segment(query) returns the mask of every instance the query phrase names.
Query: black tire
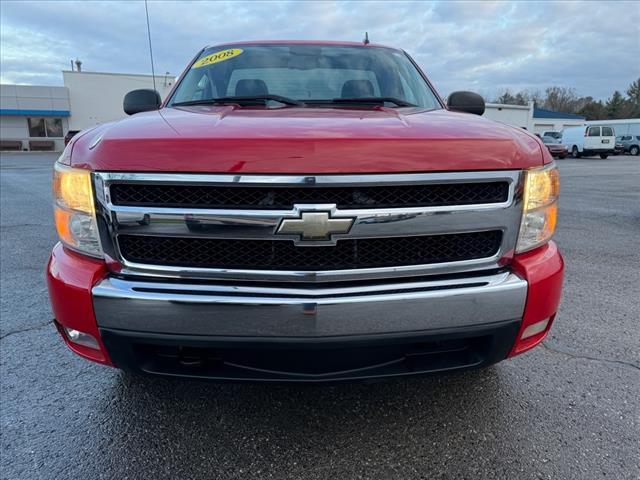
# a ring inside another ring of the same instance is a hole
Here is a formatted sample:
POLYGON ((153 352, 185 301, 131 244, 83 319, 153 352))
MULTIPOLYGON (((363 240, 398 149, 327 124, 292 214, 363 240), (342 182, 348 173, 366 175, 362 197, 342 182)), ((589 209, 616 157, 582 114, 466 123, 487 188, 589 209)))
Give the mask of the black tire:
POLYGON ((572 148, 571 155, 574 159, 580 158, 580 153, 578 150, 577 146, 573 146, 572 148))
POLYGON ((566 154, 562 154, 557 158, 561 159, 565 159, 566 158, 566 154))
POLYGON ((634 145, 632 145, 629 151, 630 155, 636 156, 640 153, 640 149, 638 146, 634 145))
POLYGON ((601 159, 606 159, 608 158, 608 154, 601 154, 599 155, 601 159))

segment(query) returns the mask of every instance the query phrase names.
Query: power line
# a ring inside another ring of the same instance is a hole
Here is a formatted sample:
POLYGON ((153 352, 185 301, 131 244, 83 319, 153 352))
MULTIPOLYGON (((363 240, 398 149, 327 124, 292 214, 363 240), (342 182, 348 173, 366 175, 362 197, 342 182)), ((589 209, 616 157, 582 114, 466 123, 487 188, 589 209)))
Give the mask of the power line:
POLYGON ((151 63, 152 77, 154 90, 157 90, 156 87, 154 64, 152 49, 152 45, 151 38, 149 18, 147 0, 145 0, 145 5, 146 17, 148 36, 149 48, 151 63))

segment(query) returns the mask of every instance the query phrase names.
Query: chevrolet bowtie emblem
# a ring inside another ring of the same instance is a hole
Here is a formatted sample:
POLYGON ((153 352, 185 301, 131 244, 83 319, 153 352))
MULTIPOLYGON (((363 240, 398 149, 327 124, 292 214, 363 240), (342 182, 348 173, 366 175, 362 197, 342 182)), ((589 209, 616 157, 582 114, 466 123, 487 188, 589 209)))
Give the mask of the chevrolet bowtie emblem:
POLYGON ((314 241, 331 240, 332 234, 343 234, 349 232, 354 222, 354 218, 330 218, 330 212, 302 212, 300 218, 286 218, 282 220, 276 233, 284 235, 299 235, 301 240, 309 240, 314 241))

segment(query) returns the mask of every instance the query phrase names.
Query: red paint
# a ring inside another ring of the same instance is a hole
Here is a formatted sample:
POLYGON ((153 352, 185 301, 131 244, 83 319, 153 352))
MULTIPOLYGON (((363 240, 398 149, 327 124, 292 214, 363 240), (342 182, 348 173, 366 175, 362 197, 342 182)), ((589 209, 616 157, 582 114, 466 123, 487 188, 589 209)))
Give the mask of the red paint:
POLYGON ((153 172, 318 174, 323 173, 380 173, 515 169, 541 166, 549 155, 536 138, 519 129, 494 122, 475 115, 452 112, 443 109, 428 111, 419 108, 401 109, 307 108, 279 108, 219 106, 198 106, 194 107, 167 108, 135 115, 119 122, 101 126, 74 141, 71 162, 73 166, 97 170, 153 172), (99 134, 103 139, 92 149, 87 148, 99 134))
POLYGON ((515 343, 509 355, 513 356, 525 352, 542 342, 550 329, 556 314, 560 300, 564 270, 564 261, 554 241, 530 252, 515 256, 512 265, 513 271, 528 282, 528 290, 526 304, 522 323, 515 343), (523 340, 519 340, 522 333, 526 327, 547 318, 552 318, 545 331, 523 340))
POLYGON ((100 344, 101 351, 96 350, 69 342, 65 334, 58 328, 68 347, 80 356, 99 363, 112 366, 111 362, 100 337, 94 313, 91 292, 92 287, 108 273, 104 262, 87 257, 71 252, 58 243, 53 250, 47 266, 47 281, 54 317, 59 324, 90 334, 96 338, 100 344))

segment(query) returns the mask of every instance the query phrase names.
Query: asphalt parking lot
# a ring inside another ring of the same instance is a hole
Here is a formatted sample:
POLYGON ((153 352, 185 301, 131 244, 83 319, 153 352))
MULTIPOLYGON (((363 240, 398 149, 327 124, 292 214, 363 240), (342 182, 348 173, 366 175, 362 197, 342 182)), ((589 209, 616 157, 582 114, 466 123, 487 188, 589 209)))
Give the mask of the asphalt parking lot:
POLYGON ((3 154, 1 160, 1 337, 0 344, 1 416, 0 477, 10 479, 125 478, 139 479, 252 478, 365 478, 370 479, 453 478, 638 479, 640 475, 640 210, 640 157, 617 157, 560 161, 562 184, 560 223, 557 237, 567 264, 563 301, 554 329, 542 347, 483 371, 366 385, 314 386, 223 385, 124 377, 118 371, 86 362, 68 352, 52 326, 43 269, 55 237, 50 206, 50 171, 54 155, 3 154))

